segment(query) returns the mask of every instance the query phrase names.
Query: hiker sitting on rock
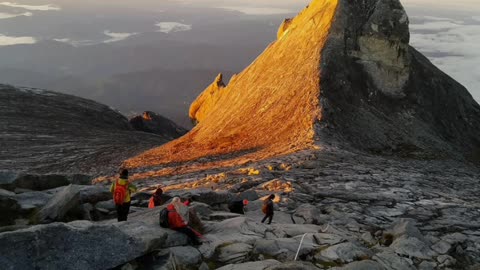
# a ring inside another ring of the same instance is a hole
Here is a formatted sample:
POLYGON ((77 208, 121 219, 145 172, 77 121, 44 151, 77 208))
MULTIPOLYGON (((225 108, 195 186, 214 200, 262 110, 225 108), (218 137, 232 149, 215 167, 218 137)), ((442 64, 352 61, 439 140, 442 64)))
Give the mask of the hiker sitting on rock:
POLYGON ((162 205, 163 201, 162 200, 163 191, 161 187, 162 186, 158 186, 154 193, 153 193, 151 198, 150 198, 148 207, 150 208, 154 208, 158 206, 162 205))
POLYGON ((174 197, 171 204, 167 205, 168 215, 168 220, 169 228, 178 231, 187 235, 194 245, 200 245, 199 237, 202 237, 202 235, 194 230, 189 226, 189 209, 181 201, 180 197, 174 197))
POLYGON ((119 179, 112 183, 110 188, 110 192, 113 193, 113 199, 116 207, 117 215, 117 219, 120 223, 120 221, 126 221, 128 216, 131 202, 131 193, 136 192, 137 188, 132 184, 128 180, 128 169, 122 169, 120 173, 119 179))
POLYGON ((243 200, 235 200, 230 202, 228 206, 229 209, 231 213, 235 213, 244 215, 245 213, 245 207, 248 205, 249 201, 245 199, 243 200))
POLYGON ((273 199, 275 199, 275 195, 273 194, 271 194, 264 202, 264 203, 262 207, 262 211, 265 215, 261 222, 264 223, 268 217, 269 220, 268 224, 271 224, 274 213, 274 210, 273 199))

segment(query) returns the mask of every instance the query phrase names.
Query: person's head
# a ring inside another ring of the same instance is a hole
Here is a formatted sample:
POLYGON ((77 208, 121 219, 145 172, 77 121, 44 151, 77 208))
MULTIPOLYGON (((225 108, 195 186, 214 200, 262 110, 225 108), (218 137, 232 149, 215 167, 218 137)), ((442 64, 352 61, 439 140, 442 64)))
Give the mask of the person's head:
POLYGON ((172 199, 172 203, 175 203, 173 204, 177 203, 181 203, 181 199, 179 197, 175 197, 172 199))
POLYGON ((246 206, 248 205, 249 201, 246 199, 243 200, 243 205, 246 206))
POLYGON ((275 198, 275 194, 271 194, 268 198, 270 200, 274 200, 275 198))
POLYGON ((128 179, 128 177, 129 173, 127 169, 121 169, 120 172, 120 178, 123 179, 128 179))

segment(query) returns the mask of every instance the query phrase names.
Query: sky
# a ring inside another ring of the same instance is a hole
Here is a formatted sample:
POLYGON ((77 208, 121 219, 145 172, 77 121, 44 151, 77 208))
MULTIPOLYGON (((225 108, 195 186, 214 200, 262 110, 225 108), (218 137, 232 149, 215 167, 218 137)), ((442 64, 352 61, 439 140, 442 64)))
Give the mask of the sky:
MULTIPOLYGON (((411 45, 423 53, 436 65, 442 70, 467 87, 476 100, 480 102, 480 0, 402 0, 410 19, 411 39, 411 45)), ((103 6, 108 8, 103 10, 116 10, 122 7, 134 10, 145 10, 154 12, 162 12, 162 7, 171 4, 180 4, 186 7, 214 7, 237 11, 254 16, 262 16, 271 14, 294 13, 299 11, 311 1, 305 0, 162 0, 140 0, 136 1, 128 0, 103 1, 93 0, 14 0, 4 1, 0 0, 0 21, 13 20, 20 18, 30 18, 44 14, 50 14, 67 9, 81 9, 89 6, 103 6)), ((28 35, 15 35, 4 32, 0 28, 0 45, 25 44, 31 44, 37 42, 36 38, 28 35)), ((167 33, 178 31, 187 31, 193 28, 191 24, 178 21, 165 21, 154 24, 158 32, 167 33)), ((105 43, 114 43, 136 35, 135 31, 104 29, 101 32, 105 43)), ((89 44, 88 40, 73 41, 65 37, 58 37, 54 40, 80 45, 89 44)))

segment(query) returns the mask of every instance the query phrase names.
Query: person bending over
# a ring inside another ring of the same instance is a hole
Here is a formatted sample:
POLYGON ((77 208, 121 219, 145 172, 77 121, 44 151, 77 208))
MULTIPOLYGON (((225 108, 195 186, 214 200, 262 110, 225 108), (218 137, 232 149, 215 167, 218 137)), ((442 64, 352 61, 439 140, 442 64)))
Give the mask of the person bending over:
POLYGON ((198 239, 203 236, 194 230, 189 226, 189 209, 181 201, 180 197, 174 197, 171 204, 167 205, 168 215, 168 222, 170 229, 172 229, 187 235, 194 245, 200 245, 201 243, 198 239))

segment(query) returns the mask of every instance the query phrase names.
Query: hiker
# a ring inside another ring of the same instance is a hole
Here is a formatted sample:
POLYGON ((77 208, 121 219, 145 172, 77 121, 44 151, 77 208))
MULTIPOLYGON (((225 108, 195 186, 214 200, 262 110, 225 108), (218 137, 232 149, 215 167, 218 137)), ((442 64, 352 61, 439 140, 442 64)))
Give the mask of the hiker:
POLYGON ((275 199, 275 195, 273 194, 271 194, 264 202, 264 204, 262 208, 262 211, 265 215, 261 222, 264 223, 268 217, 269 221, 268 224, 271 224, 274 213, 274 210, 273 199, 275 199))
POLYGON ((245 213, 245 207, 248 205, 249 201, 245 199, 243 200, 235 200, 230 202, 228 206, 229 209, 231 213, 236 213, 244 215, 245 213))
POLYGON ((183 204, 188 207, 189 206, 191 205, 192 201, 192 199, 191 198, 187 198, 184 202, 183 204))
POLYGON ((171 204, 167 205, 168 215, 168 220, 169 228, 185 234, 187 235, 194 245, 200 245, 199 237, 202 237, 202 235, 194 230, 189 226, 189 209, 181 201, 180 197, 174 197, 171 204))
POLYGON ((148 208, 154 208, 157 206, 158 206, 162 205, 163 201, 162 202, 163 189, 160 187, 162 186, 158 186, 154 193, 153 192, 151 199, 150 197, 148 208))
POLYGON ((128 169, 121 169, 119 179, 112 183, 110 188, 110 192, 113 193, 113 197, 116 208, 117 214, 117 219, 120 223, 120 221, 126 221, 128 216, 131 202, 131 193, 136 192, 137 188, 132 184, 128 180, 128 169))

